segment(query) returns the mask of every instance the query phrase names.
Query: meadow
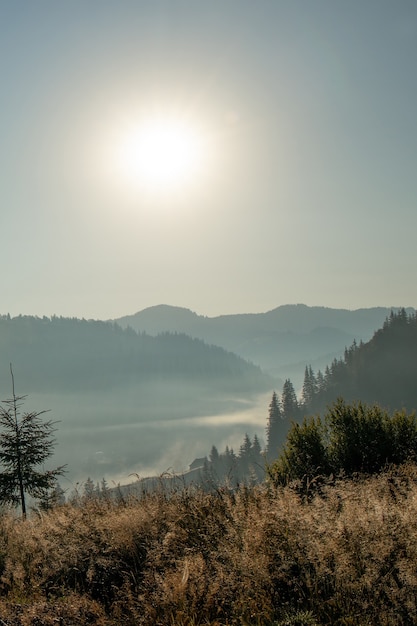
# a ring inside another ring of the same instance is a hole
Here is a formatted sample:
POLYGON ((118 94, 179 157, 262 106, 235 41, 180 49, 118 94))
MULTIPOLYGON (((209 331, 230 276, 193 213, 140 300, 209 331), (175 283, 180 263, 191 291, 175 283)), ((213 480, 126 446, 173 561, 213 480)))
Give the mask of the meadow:
POLYGON ((81 498, 44 512, 34 512, 23 522, 11 511, 3 511, 0 518, 0 625, 14 626, 92 625, 99 626, 328 626, 408 625, 415 623, 417 609, 417 466, 409 464, 373 476, 334 481, 302 496, 294 487, 275 487, 265 484, 233 491, 224 488, 209 492, 191 487, 168 493, 162 488, 137 499, 111 498, 81 498))

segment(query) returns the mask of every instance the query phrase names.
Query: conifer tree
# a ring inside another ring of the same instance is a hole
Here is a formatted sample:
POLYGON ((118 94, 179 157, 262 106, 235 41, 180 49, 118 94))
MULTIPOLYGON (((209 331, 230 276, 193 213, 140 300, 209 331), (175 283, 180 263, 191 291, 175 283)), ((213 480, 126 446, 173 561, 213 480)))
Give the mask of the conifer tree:
POLYGON ((233 450, 226 446, 225 451, 221 456, 222 460, 223 474, 223 478, 226 480, 231 480, 235 472, 236 466, 236 458, 233 450))
POLYGON ((91 499, 95 497, 96 495, 96 488, 95 484, 91 478, 89 476, 84 484, 84 497, 87 499, 91 499))
POLYGON ((215 445, 213 445, 210 452, 209 457, 210 462, 214 465, 217 465, 219 460, 219 453, 215 445))
POLYGON ((239 458, 242 459, 248 459, 250 456, 251 449, 252 447, 252 443, 247 433, 246 432, 244 438, 243 442, 240 447, 239 454, 239 458))
POLYGON ((46 511, 51 509, 57 506, 62 506, 66 500, 64 491, 57 481, 55 486, 47 493, 43 497, 39 499, 39 510, 46 511))
POLYGON ((110 497, 110 491, 106 480, 103 476, 100 487, 100 497, 107 499, 110 497))
POLYGON ((317 383, 317 392, 320 394, 324 392, 325 390, 325 379, 323 374, 320 369, 317 373, 316 379, 317 383))
POLYGON ((208 466, 209 466, 212 479, 218 481, 222 479, 223 467, 222 469, 223 461, 215 445, 213 445, 210 452, 209 457, 209 461, 208 466))
POLYGON ((0 502, 21 506, 22 518, 27 516, 26 498, 27 494, 39 500, 45 499, 57 483, 57 477, 64 473, 64 466, 51 470, 40 469, 45 461, 52 455, 55 442, 53 436, 55 421, 42 421, 39 417, 47 411, 21 413, 20 409, 26 396, 16 396, 13 372, 11 365, 10 370, 12 381, 12 398, 5 400, 0 408, 0 502))
POLYGON ((313 371, 311 365, 305 367, 305 371, 302 392, 302 401, 304 405, 307 409, 311 409, 315 396, 317 392, 318 384, 313 371))
POLYGON ((254 436, 250 453, 251 463, 252 469, 257 481, 263 479, 265 474, 265 463, 263 458, 261 446, 257 435, 255 434, 254 436))
POLYGON ((246 432, 244 438, 239 450, 238 461, 239 473, 241 478, 244 479, 248 475, 251 458, 251 453, 252 443, 250 438, 246 432))
POLYGON ((282 411, 284 419, 291 420, 296 420, 298 416, 299 409, 298 403, 295 391, 292 383, 290 379, 286 379, 284 383, 282 395, 282 411))
POLYGON ((275 455, 282 439, 283 431, 283 426, 282 421, 283 417, 281 412, 280 403, 276 392, 274 390, 269 407, 269 411, 266 436, 267 442, 267 455, 275 455))
POLYGON ((252 457, 257 461, 261 459, 262 455, 262 451, 258 436, 255 433, 252 444, 251 453, 252 457))

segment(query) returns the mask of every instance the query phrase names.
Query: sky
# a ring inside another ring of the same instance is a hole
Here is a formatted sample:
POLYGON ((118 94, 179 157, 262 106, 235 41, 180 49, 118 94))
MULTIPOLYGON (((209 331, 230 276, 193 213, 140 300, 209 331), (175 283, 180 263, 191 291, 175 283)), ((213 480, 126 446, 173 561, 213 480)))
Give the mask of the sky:
POLYGON ((264 312, 289 302, 352 309, 375 306, 416 306, 417 154, 417 3, 413 0, 147 0, 0 1, 0 213, 1 313, 110 319, 160 304, 183 306, 203 315, 264 312))

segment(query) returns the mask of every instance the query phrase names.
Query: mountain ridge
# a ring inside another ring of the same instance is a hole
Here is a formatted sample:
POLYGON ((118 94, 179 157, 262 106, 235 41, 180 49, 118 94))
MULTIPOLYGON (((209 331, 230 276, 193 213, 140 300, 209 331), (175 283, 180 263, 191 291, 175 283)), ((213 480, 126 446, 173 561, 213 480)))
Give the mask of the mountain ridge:
MULTIPOLYGON (((345 348, 355 341, 368 341, 374 332, 384 323, 391 311, 397 311, 402 307, 377 307, 354 309, 334 309, 322 306, 311 307, 304 304, 290 304, 282 305, 264 313, 250 313, 228 314, 212 317, 200 315, 187 308, 163 304, 146 308, 134 314, 111 320, 125 328, 130 326, 138 332, 157 334, 164 331, 184 333, 212 344, 220 346, 254 363, 273 376, 290 377, 300 383, 304 365, 313 361, 319 367, 324 367, 330 358, 341 356, 345 348)), ((415 310, 409 306, 405 311, 410 312, 415 310)))

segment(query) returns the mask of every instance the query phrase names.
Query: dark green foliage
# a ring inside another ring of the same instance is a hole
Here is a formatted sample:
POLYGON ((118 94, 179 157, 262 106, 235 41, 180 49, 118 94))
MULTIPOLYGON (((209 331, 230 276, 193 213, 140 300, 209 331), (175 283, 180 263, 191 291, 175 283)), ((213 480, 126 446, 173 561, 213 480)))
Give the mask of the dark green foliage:
POLYGON ((50 491, 56 487, 57 477, 63 474, 64 468, 60 467, 52 470, 41 469, 45 461, 52 455, 55 442, 53 435, 55 422, 42 420, 41 415, 46 412, 26 412, 21 415, 20 408, 25 396, 15 396, 14 383, 12 372, 13 397, 3 402, 4 406, 0 406, 0 464, 2 468, 0 475, 0 502, 15 505, 20 505, 22 509, 22 516, 26 517, 26 506, 25 497, 27 493, 35 499, 46 500, 50 491))
POLYGON ((249 459, 252 445, 250 438, 246 432, 245 435, 239 451, 239 456, 240 460, 249 459))
POLYGON ((362 402, 347 404, 339 398, 329 409, 323 423, 320 417, 305 418, 302 424, 292 423, 283 451, 278 459, 269 469, 269 474, 276 483, 285 484, 294 480, 301 481, 304 486, 319 476, 340 475, 352 475, 356 473, 372 474, 391 464, 399 464, 409 461, 415 461, 417 457, 417 420, 414 414, 408 414, 404 411, 397 411, 391 415, 377 405, 368 406, 362 402))
POLYGON ((251 449, 250 453, 256 461, 257 461, 262 458, 262 451, 260 443, 258 438, 256 434, 255 433, 253 440, 251 449))
POLYGON ((311 405, 317 392, 319 384, 315 377, 311 366, 306 366, 305 370, 304 381, 302 391, 302 403, 307 406, 311 405))
POLYGON ((416 419, 415 414, 408 414, 403 410, 394 413, 389 425, 390 428, 389 433, 391 443, 393 450, 391 462, 396 464, 400 464, 406 460, 414 460, 417 456, 417 436, 416 419))
POLYGON ((271 458, 276 457, 277 451, 283 440, 285 423, 283 421, 283 417, 280 406, 280 402, 276 392, 274 391, 270 402, 266 436, 267 436, 267 455, 271 458))
POLYGON ((299 412, 299 407, 295 391, 292 382, 287 378, 284 383, 283 388, 281 400, 283 418, 288 420, 297 419, 299 412))
POLYGON ((391 436, 391 418, 389 414, 378 406, 367 406, 360 402, 356 404, 347 405, 344 401, 338 400, 330 409, 326 417, 329 440, 328 448, 333 472, 338 473, 342 471, 348 474, 359 472, 371 473, 379 471, 386 464, 392 462, 395 454, 394 443, 391 436))
POLYGON ((258 437, 255 435, 252 442, 246 433, 240 449, 238 460, 238 470, 241 481, 254 484, 259 482, 263 479, 265 474, 264 465, 264 461, 260 444, 258 437))
POLYGON ((392 312, 381 329, 377 331, 369 342, 359 344, 355 342, 345 350, 344 359, 334 359, 330 366, 326 368, 324 375, 319 371, 316 377, 310 366, 306 368, 303 390, 303 408, 306 413, 321 412, 338 397, 342 397, 351 402, 361 400, 368 403, 377 403, 388 409, 403 408, 410 410, 417 409, 417 313, 408 315, 403 308, 396 313, 392 312))
POLYGON ((269 469, 275 479, 284 484, 296 480, 309 481, 320 474, 325 474, 329 473, 329 465, 328 454, 325 441, 326 432, 321 422, 320 418, 304 418, 303 424, 293 423, 288 433, 286 443, 283 451, 276 462, 269 469))

